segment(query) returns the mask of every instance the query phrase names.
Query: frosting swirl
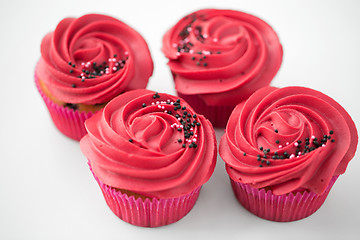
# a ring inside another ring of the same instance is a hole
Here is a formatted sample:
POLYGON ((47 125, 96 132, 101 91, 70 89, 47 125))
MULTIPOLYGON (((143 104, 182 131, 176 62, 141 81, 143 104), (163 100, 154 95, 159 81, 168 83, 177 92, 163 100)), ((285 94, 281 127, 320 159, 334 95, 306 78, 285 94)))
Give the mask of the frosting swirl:
POLYGON ((104 15, 94 14, 90 14, 77 18, 65 18, 59 23, 54 32, 48 33, 43 39, 41 45, 41 58, 37 67, 36 73, 41 81, 43 81, 53 96, 62 101, 68 103, 81 103, 91 105, 104 103, 125 91, 140 88, 145 88, 153 70, 153 64, 147 44, 140 34, 124 23, 114 18, 104 15))
POLYGON ((306 189, 319 194, 323 193, 332 177, 344 173, 349 162, 355 154, 358 139, 356 127, 348 113, 334 100, 318 91, 302 87, 290 87, 282 88, 266 87, 255 92, 247 101, 240 104, 235 108, 228 122, 225 135, 221 139, 219 151, 222 158, 226 164, 226 169, 231 179, 238 182, 249 184, 256 188, 270 188, 274 194, 279 195, 302 189, 306 189))
POLYGON ((197 115, 184 101, 168 94, 160 94, 147 90, 133 90, 125 93, 113 99, 101 110, 85 123, 88 134, 80 141, 81 149, 90 162, 94 174, 103 182, 112 187, 128 190, 150 197, 163 198, 171 198, 180 196, 188 193, 205 183, 213 173, 216 161, 216 139, 210 122, 201 115, 197 115))
POLYGON ((162 51, 169 60, 168 64, 174 76, 176 90, 183 94, 197 94, 209 105, 233 105, 248 98, 255 90, 268 85, 277 72, 281 65, 283 52, 278 37, 272 28, 262 20, 252 15, 237 11, 228 10, 204 9, 185 16, 164 35, 162 51))

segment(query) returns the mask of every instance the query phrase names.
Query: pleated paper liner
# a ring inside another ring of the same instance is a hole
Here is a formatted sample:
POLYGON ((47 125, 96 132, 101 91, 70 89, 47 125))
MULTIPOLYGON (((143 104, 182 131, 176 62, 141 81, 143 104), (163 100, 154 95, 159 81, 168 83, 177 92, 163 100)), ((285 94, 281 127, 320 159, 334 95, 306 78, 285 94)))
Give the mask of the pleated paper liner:
MULTIPOLYGON (((93 174, 94 177, 98 183, 101 189, 107 204, 113 213, 125 222, 138 226, 145 227, 158 227, 170 224, 176 222, 184 217, 193 207, 197 199, 200 192, 201 186, 197 188, 188 194, 175 198, 164 199, 148 198, 144 199, 140 198, 136 198, 133 196, 129 196, 121 191, 107 185, 102 182, 93 174)), ((91 170, 90 163, 89 165, 91 170)))
POLYGON ((38 78, 35 73, 35 81, 37 88, 41 95, 47 107, 53 121, 58 130, 68 137, 78 141, 87 133, 84 124, 85 120, 89 118, 95 114, 91 112, 88 113, 82 112, 56 104, 47 97, 43 92, 40 87, 38 78))
POLYGON ((207 105, 201 98, 196 95, 188 95, 182 94, 178 92, 177 95, 181 98, 185 100, 197 113, 203 115, 212 123, 213 127, 224 128, 225 128, 228 120, 235 106, 215 106, 207 105))
POLYGON ((292 193, 281 195, 274 195, 271 190, 259 189, 254 188, 249 185, 234 181, 230 179, 234 194, 239 202, 249 211, 257 216, 268 220, 280 222, 287 222, 299 220, 308 217, 318 210, 323 204, 338 176, 334 176, 331 180, 326 190, 323 194, 319 195, 312 192, 305 191, 303 192, 292 193))

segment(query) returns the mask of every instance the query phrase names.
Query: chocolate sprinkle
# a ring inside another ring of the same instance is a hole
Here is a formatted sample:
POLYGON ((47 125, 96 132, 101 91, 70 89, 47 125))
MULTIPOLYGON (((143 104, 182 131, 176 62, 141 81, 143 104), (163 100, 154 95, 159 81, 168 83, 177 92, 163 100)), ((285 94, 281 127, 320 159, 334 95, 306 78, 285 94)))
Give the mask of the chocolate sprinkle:
POLYGON ((63 107, 71 108, 69 109, 77 110, 78 109, 78 105, 77 104, 67 103, 63 105, 65 106, 63 107))
MULTIPOLYGON (((267 167, 271 164, 271 161, 265 159, 269 158, 273 161, 275 161, 279 159, 283 160, 284 159, 290 159, 304 155, 313 151, 317 149, 317 148, 326 147, 326 144, 331 137, 330 136, 330 135, 323 134, 323 136, 318 138, 314 136, 310 137, 306 137, 305 139, 299 139, 293 142, 293 153, 289 153, 285 150, 282 154, 281 151, 274 151, 272 155, 269 148, 264 149, 261 145, 258 149, 264 153, 263 155, 257 154, 257 156, 256 160, 261 162, 262 163, 266 162, 267 167), (306 144, 302 145, 303 141, 306 144)), ((275 140, 276 144, 278 144, 281 142, 279 140, 275 140)), ((334 134, 334 131, 330 131, 329 134, 334 134)), ((332 139, 331 142, 335 142, 335 139, 332 139)), ((279 149, 283 148, 281 147, 283 146, 279 145, 279 149)), ((277 132, 277 129, 274 129, 275 132, 277 132)), ((285 144, 289 146, 289 143, 285 144)), ((263 166, 265 165, 260 164, 263 166)))

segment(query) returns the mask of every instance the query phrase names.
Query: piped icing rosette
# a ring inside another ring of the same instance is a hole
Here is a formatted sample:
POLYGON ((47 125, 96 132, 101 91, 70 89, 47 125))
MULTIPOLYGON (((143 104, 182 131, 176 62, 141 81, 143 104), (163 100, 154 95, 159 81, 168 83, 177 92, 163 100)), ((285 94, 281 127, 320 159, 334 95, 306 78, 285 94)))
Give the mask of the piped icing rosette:
POLYGON ((237 182, 248 184, 257 189, 263 188, 271 189, 274 194, 279 195, 299 190, 307 190, 320 195, 324 192, 333 176, 344 173, 349 162, 355 154, 358 139, 356 127, 348 113, 334 100, 318 91, 302 87, 290 87, 282 88, 266 87, 254 93, 247 101, 240 104, 235 108, 228 122, 225 135, 221 138, 219 153, 226 164, 226 169, 231 179, 237 182))
POLYGON ((114 188, 128 190, 152 198, 172 198, 187 194, 207 182, 213 172, 216 161, 216 139, 210 122, 201 115, 197 115, 189 105, 181 99, 167 94, 160 94, 147 90, 135 90, 124 93, 108 103, 105 108, 84 123, 88 133, 80 142, 82 152, 88 159, 94 174, 104 183, 114 188))
POLYGON ((190 14, 183 18, 164 35, 162 51, 169 60, 168 64, 174 76, 176 90, 181 94, 192 95, 198 95, 209 105, 235 105, 248 97, 256 90, 269 84, 281 66, 283 52, 278 37, 272 28, 262 20, 252 15, 237 11, 229 10, 205 9, 190 14))
POLYGON ((108 16, 96 14, 91 14, 76 18, 65 18, 58 25, 55 30, 44 37, 41 44, 41 58, 38 64, 36 71, 37 76, 46 86, 52 95, 57 99, 66 103, 79 103, 91 105, 104 103, 125 91, 140 88, 145 88, 153 70, 153 64, 147 44, 140 34, 124 23, 114 18, 108 16))

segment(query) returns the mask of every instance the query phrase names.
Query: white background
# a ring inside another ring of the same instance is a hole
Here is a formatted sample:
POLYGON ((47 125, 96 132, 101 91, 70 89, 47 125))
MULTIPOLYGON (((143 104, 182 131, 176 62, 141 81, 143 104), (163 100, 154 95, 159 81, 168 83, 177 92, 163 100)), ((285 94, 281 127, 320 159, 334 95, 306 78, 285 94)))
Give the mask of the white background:
MULTIPOLYGON (((139 1, 135 0, 123 1, 44 1, 0 1, 0 71, 1 75, 0 96, 0 239, 196 239, 360 239, 359 227, 360 221, 360 164, 358 152, 350 163, 346 173, 338 179, 325 203, 318 212, 304 220, 288 223, 279 223, 263 220, 251 214, 239 205, 234 197, 220 156, 213 176, 203 188, 197 203, 187 216, 175 224, 155 229, 135 227, 120 220, 109 210, 97 185, 88 168, 86 159, 80 151, 78 143, 65 137, 57 131, 50 118, 46 107, 36 89, 33 78, 34 67, 40 56, 40 43, 43 36, 54 28, 61 19, 68 16, 78 17, 91 12, 107 14, 122 20, 141 33, 149 45, 155 66, 154 73, 148 85, 148 89, 175 94, 174 87, 169 70, 166 65, 167 60, 160 51, 163 34, 184 15, 202 8, 225 8, 245 11, 266 20, 277 32, 284 49, 283 65, 271 85, 281 87, 292 85, 306 86, 321 91, 337 100, 349 113, 359 128, 360 114, 359 108, 360 94, 360 1, 253 1, 229 1, 225 0, 189 1, 139 1)), ((217 139, 223 134, 223 129, 216 129, 217 139)))

